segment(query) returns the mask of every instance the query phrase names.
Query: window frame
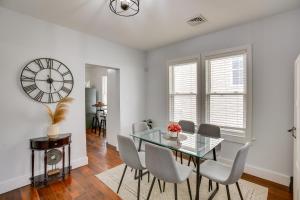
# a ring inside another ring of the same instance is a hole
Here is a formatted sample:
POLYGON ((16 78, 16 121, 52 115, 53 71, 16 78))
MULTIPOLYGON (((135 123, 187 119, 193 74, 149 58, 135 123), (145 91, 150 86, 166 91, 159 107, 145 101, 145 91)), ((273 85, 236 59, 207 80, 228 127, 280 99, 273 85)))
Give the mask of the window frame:
MULTIPOLYGON (((168 119, 169 123, 171 121, 170 116, 170 95, 174 95, 175 94, 170 94, 170 75, 169 71, 171 66, 185 64, 192 63, 196 63, 197 67, 197 79, 196 77, 197 82, 197 86, 196 103, 196 122, 195 127, 199 126, 200 122, 201 108, 201 88, 200 75, 201 67, 200 56, 192 56, 188 57, 177 59, 167 61, 166 65, 167 77, 167 101, 168 119)), ((178 94, 176 95, 180 95, 182 94, 178 94)))
POLYGON ((223 56, 226 57, 226 56, 235 55, 245 51, 246 57, 246 85, 245 90, 246 94, 244 94, 246 103, 244 102, 246 107, 245 111, 246 111, 245 125, 246 125, 245 131, 245 135, 243 136, 237 134, 237 129, 231 130, 222 128, 221 131, 222 138, 231 141, 240 143, 244 143, 248 141, 253 140, 252 127, 252 49, 251 45, 240 46, 240 47, 218 50, 213 52, 207 53, 201 55, 201 61, 202 59, 201 68, 202 74, 200 78, 202 83, 202 91, 201 96, 202 100, 201 109, 202 107, 201 118, 202 119, 201 123, 208 123, 208 111, 207 92, 208 88, 207 83, 207 78, 208 73, 206 67, 206 63, 208 59, 219 58, 223 56))

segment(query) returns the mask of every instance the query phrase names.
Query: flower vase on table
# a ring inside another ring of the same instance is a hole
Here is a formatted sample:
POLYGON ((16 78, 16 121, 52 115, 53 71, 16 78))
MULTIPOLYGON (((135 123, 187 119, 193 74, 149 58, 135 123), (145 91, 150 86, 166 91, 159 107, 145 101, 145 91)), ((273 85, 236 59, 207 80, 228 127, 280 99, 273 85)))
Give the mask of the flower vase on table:
POLYGON ((50 138, 56 138, 59 134, 59 124, 64 120, 65 120, 66 113, 68 112, 68 104, 70 104, 73 100, 73 98, 69 97, 65 97, 58 102, 54 111, 52 111, 50 107, 48 105, 44 105, 46 106, 48 115, 51 121, 51 122, 47 130, 47 136, 50 138))
POLYGON ((168 130, 169 136, 174 138, 178 138, 179 133, 183 130, 182 129, 181 126, 177 123, 170 123, 168 126, 168 130))

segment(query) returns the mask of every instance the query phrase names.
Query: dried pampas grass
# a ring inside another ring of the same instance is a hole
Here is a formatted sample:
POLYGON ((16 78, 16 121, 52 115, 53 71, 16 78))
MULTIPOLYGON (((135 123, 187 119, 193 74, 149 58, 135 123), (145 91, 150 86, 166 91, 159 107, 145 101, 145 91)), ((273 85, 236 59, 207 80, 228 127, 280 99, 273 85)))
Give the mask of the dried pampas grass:
POLYGON ((74 99, 70 97, 67 97, 62 99, 57 103, 56 108, 54 112, 51 110, 49 106, 45 105, 47 109, 47 112, 52 124, 57 124, 65 120, 66 115, 68 111, 68 107, 69 105, 74 99))

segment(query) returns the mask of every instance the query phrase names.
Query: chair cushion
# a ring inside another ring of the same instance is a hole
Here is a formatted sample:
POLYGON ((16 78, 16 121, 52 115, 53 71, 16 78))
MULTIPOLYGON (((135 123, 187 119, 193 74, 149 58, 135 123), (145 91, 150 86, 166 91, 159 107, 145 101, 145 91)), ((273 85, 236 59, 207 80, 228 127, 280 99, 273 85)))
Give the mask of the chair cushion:
POLYGON ((222 184, 226 183, 227 179, 228 179, 231 171, 231 167, 229 167, 219 162, 214 161, 210 160, 206 160, 205 162, 200 165, 200 174, 205 177, 215 182, 218 182, 222 184))

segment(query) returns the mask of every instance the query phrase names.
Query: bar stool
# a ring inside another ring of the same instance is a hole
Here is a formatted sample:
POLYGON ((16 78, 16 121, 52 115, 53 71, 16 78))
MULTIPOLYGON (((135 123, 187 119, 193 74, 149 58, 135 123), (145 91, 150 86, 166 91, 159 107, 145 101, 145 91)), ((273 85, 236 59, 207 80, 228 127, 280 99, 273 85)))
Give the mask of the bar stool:
POLYGON ((103 114, 100 114, 98 117, 98 122, 100 117, 99 132, 99 137, 101 133, 102 128, 103 130, 103 135, 105 138, 106 134, 106 118, 107 116, 105 112, 103 111, 102 110, 103 114))
POLYGON ((92 132, 98 133, 97 132, 97 128, 101 127, 100 126, 100 122, 98 116, 99 109, 98 111, 97 109, 96 112, 93 117, 92 122, 92 132))

